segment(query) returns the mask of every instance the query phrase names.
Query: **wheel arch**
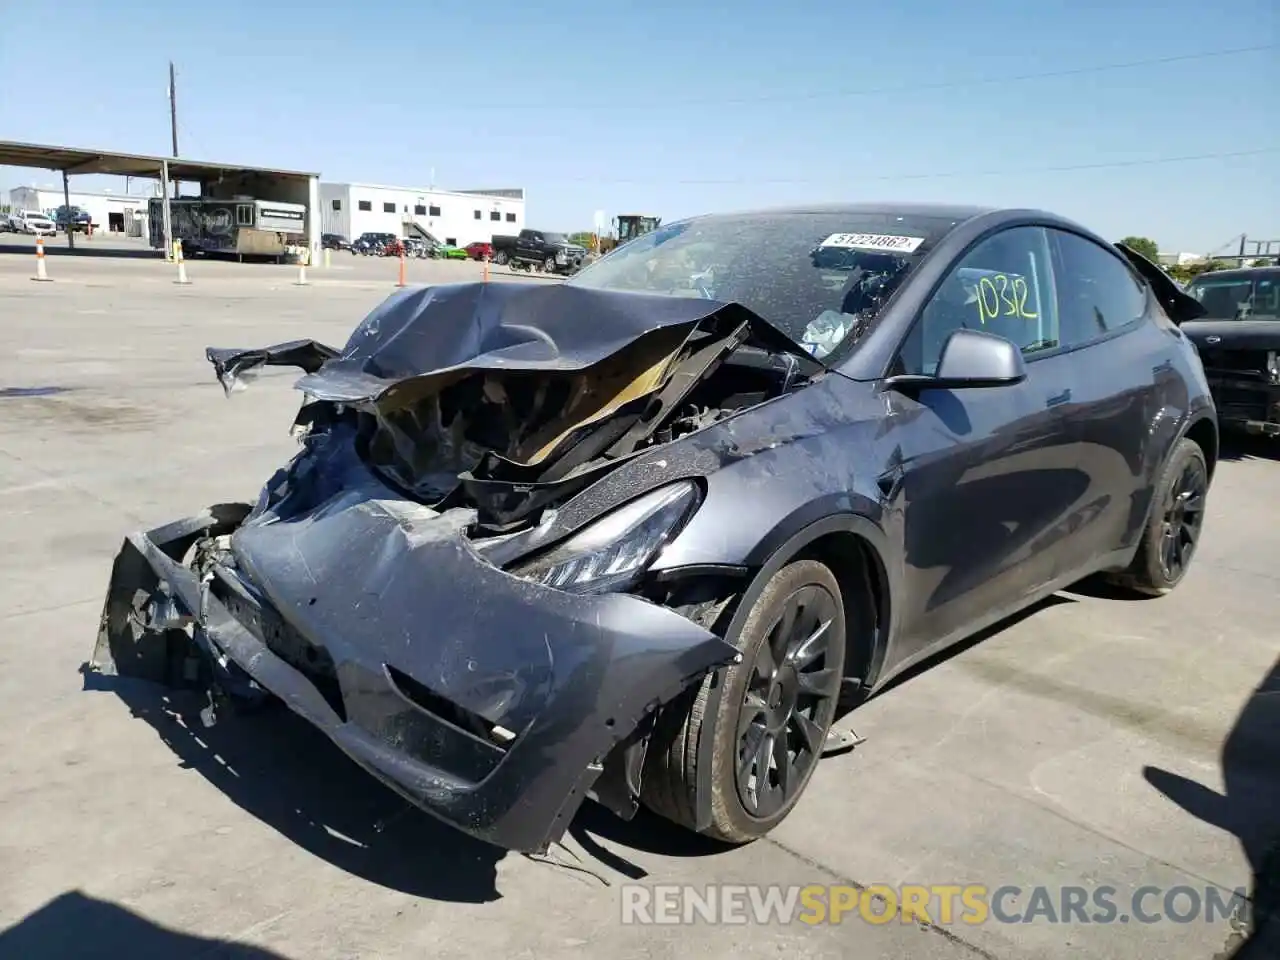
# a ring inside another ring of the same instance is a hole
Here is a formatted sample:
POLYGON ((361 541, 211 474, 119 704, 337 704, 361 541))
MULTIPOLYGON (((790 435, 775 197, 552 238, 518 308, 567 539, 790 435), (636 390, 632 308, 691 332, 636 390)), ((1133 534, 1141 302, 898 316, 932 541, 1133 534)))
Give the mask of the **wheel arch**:
MULTIPOLYGON (((829 515, 804 527, 776 546, 756 569, 742 593, 726 631, 728 637, 741 630, 753 605, 774 573, 796 559, 816 559, 828 565, 839 583, 846 617, 846 646, 845 677, 856 676, 860 688, 865 688, 883 663, 889 637, 893 608, 886 535, 870 518, 855 514, 829 515), (858 632, 869 627, 870 633, 858 632)), ((711 823, 711 758, 714 740, 710 726, 701 728, 696 746, 698 778, 694 816, 696 830, 702 831, 711 823)), ((705 710, 710 715, 718 711, 723 694, 725 668, 715 671, 705 710)))
POLYGON ((1219 430, 1215 419, 1207 415, 1202 415, 1191 422, 1183 433, 1182 437, 1193 441, 1200 447, 1205 457, 1207 470, 1210 480, 1212 480, 1219 455, 1219 430))

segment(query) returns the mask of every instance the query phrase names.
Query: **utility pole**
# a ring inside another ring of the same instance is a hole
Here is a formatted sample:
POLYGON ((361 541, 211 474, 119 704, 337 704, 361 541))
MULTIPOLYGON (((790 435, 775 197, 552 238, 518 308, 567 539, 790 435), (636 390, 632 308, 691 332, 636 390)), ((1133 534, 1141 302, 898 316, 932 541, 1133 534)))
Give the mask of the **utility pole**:
POLYGON ((179 157, 176 98, 175 70, 173 61, 169 61, 169 90, 172 148, 172 154, 175 159, 179 157))

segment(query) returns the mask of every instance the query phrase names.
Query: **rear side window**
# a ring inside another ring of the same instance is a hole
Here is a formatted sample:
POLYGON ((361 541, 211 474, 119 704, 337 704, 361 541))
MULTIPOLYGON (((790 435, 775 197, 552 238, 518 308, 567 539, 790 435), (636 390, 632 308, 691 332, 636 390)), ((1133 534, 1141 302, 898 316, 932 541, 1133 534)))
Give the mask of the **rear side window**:
POLYGON ((1098 244, 1075 234, 1054 230, 1053 234, 1058 255, 1056 272, 1063 346, 1075 346, 1086 343, 1136 322, 1145 314, 1146 294, 1143 283, 1122 259, 1098 244))
POLYGON ((1016 343, 1028 359, 1059 346, 1058 323, 1050 251, 1046 233, 1041 227, 1016 227, 985 238, 960 257, 922 311, 900 352, 899 373, 934 375, 946 341, 957 329, 971 329, 995 334, 1016 343))

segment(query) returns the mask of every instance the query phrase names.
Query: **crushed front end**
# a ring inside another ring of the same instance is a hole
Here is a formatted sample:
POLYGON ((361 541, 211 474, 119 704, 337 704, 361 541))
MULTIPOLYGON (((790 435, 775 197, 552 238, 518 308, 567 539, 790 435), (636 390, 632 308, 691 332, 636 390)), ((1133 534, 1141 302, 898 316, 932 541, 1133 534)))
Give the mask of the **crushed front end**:
POLYGON ((1185 325, 1184 330, 1196 346, 1223 427, 1268 436, 1280 436, 1280 321, 1202 321, 1185 325))
POLYGON ((742 314, 715 304, 676 306, 591 294, 497 293, 462 284, 374 311, 341 352, 305 341, 254 351, 208 351, 219 377, 230 391, 255 367, 276 363, 300 367, 302 450, 262 488, 257 504, 220 504, 198 516, 128 536, 115 562, 93 661, 100 671, 213 690, 218 697, 276 697, 323 731, 364 769, 420 807, 467 833, 504 848, 535 852, 560 838, 584 798, 593 794, 624 816, 633 811, 646 730, 656 708, 737 655, 735 648, 693 619, 634 590, 646 567, 698 506, 702 487, 688 475, 584 509, 591 484, 639 452, 797 386, 821 370, 742 314), (571 350, 555 318, 583 306, 614 315, 605 336, 583 334, 571 350), (709 383, 720 361, 743 345, 760 353, 751 374, 709 383), (773 384, 760 394, 740 390, 747 383, 773 384), (447 326, 452 308, 472 321, 447 326))

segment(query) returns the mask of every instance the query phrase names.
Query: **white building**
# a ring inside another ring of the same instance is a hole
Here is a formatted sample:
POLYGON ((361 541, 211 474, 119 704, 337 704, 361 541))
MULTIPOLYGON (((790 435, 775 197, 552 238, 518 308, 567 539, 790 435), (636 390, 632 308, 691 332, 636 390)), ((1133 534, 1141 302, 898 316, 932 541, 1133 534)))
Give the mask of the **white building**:
MULTIPOLYGON (((149 197, 104 193, 90 193, 71 191, 70 204, 89 213, 95 231, 101 230, 139 236, 147 236, 146 218, 149 197)), ((50 187, 25 186, 11 189, 9 200, 13 212, 26 210, 41 212, 53 218, 56 210, 66 203, 63 190, 50 187)))
POLYGON ((523 189, 453 191, 345 183, 320 182, 321 232, 341 235, 352 241, 365 232, 391 233, 400 237, 425 234, 447 244, 462 246, 478 241, 490 241, 495 234, 515 234, 525 227, 525 201, 523 189))

